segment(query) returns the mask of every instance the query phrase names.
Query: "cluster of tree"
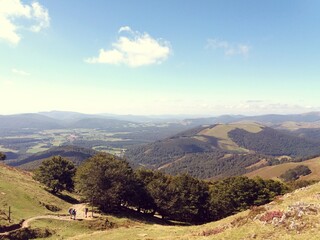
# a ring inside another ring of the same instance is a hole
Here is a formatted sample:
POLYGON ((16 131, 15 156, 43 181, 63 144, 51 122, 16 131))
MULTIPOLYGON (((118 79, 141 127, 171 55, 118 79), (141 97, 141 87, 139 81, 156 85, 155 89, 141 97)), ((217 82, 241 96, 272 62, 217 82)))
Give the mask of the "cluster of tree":
POLYGON ((304 165, 298 165, 298 166, 292 169, 287 170, 287 171, 280 175, 280 178, 287 182, 296 180, 301 176, 305 176, 311 173, 311 171, 309 167, 304 165))
MULTIPOLYGON (((240 154, 232 153, 234 154, 229 154, 221 150, 217 149, 214 151, 207 153, 188 154, 186 155, 178 161, 175 161, 166 168, 161 169, 167 173, 175 175, 182 172, 186 172, 194 177, 205 179, 211 178, 217 176, 220 178, 235 176, 239 175, 244 174, 250 171, 255 170, 255 168, 248 169, 248 167, 264 159, 269 159, 271 158, 264 155, 258 154, 240 154)), ((263 167, 263 165, 260 165, 256 167, 263 167)))
POLYGON ((294 136, 275 130, 271 128, 265 127, 261 132, 255 133, 248 132, 242 129, 234 129, 228 133, 230 138, 240 146, 250 150, 253 150, 260 153, 273 156, 279 156, 284 155, 296 157, 307 156, 316 154, 320 153, 319 143, 313 142, 306 139, 294 136))
MULTIPOLYGON (((253 205, 259 205, 264 204, 270 201, 277 195, 282 194, 286 191, 286 187, 281 183, 273 180, 251 179, 243 176, 237 177, 233 177, 218 181, 210 182, 197 179, 187 174, 182 174, 175 176, 168 175, 164 173, 156 171, 141 169, 134 171, 125 160, 109 154, 104 153, 100 153, 87 160, 77 168, 75 179, 76 191, 83 196, 84 200, 91 202, 105 212, 116 211, 123 207, 130 207, 147 214, 152 214, 156 213, 160 214, 163 218, 193 223, 201 223, 219 219, 234 213, 248 208, 253 205)), ((54 192, 60 191, 63 189, 72 189, 73 185, 70 180, 74 173, 74 165, 60 157, 56 157, 44 162, 35 175, 36 179, 45 184, 54 192), (62 178, 57 178, 58 174, 62 178)))
POLYGON ((0 160, 5 160, 6 159, 6 155, 4 153, 0 152, 0 160))

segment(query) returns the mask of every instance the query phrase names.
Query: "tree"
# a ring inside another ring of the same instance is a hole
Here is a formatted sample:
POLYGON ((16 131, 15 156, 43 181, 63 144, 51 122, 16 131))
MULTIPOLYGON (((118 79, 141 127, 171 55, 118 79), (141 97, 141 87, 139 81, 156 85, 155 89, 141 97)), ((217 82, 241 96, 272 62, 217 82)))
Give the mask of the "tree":
POLYGON ((153 198, 148 190, 148 186, 150 183, 154 178, 155 172, 151 170, 141 168, 136 170, 135 169, 134 175, 136 183, 135 185, 136 191, 135 189, 136 194, 135 203, 132 205, 135 206, 140 212, 141 210, 145 213, 149 213, 154 214, 156 210, 156 206, 153 198))
POLYGON ((55 156, 50 159, 43 161, 40 166, 35 172, 34 179, 42 183, 52 190, 50 191, 55 194, 55 193, 60 192, 64 190, 72 191, 74 189, 74 185, 73 178, 75 174, 76 170, 75 165, 70 161, 65 159, 60 156, 55 156))
POLYGON ((0 152, 0 160, 5 160, 6 159, 6 155, 4 153, 0 152))
POLYGON ((203 181, 194 178, 187 174, 182 174, 173 178, 169 186, 174 189, 175 193, 174 196, 177 201, 173 201, 173 205, 171 207, 171 218, 180 221, 199 223, 207 221, 208 219, 209 188, 207 183, 203 181))
POLYGON ((113 155, 105 153, 100 153, 85 161, 78 169, 76 175, 76 188, 83 197, 88 201, 92 202, 103 210, 106 211, 111 211, 115 210, 121 206, 121 204, 125 204, 129 202, 132 195, 134 195, 134 177, 132 169, 127 162, 113 155))
POLYGON ((287 182, 296 180, 301 176, 305 176, 311 173, 311 171, 308 166, 302 165, 298 165, 298 166, 292 169, 290 169, 285 172, 279 176, 282 179, 287 182))

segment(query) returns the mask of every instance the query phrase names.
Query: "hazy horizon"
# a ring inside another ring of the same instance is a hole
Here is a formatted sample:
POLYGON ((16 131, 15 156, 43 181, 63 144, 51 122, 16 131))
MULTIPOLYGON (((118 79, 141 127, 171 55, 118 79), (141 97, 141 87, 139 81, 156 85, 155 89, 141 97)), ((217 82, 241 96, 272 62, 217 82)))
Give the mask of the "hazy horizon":
POLYGON ((320 99, 318 95, 320 70, 318 66, 320 61, 320 30, 316 27, 320 20, 318 12, 320 2, 314 0, 306 2, 295 0, 275 1, 208 1, 151 1, 144 0, 137 2, 125 0, 115 1, 105 1, 99 0, 88 2, 71 1, 27 0, 0 0, 0 85, 1 93, 0 114, 11 114, 59 110, 93 114, 98 113, 107 113, 125 115, 178 115, 215 116, 227 114, 259 115, 268 114, 293 114, 320 111, 320 99))
POLYGON ((23 114, 35 114, 56 113, 66 113, 66 114, 70 113, 90 115, 98 115, 108 117, 127 116, 152 118, 167 119, 171 118, 182 119, 191 118, 189 119, 196 118, 208 118, 212 117, 231 116, 241 116, 248 117, 253 116, 274 115, 287 115, 304 114, 319 113, 320 115, 320 111, 311 111, 295 113, 272 113, 272 112, 260 114, 244 114, 246 113, 240 114, 221 114, 217 115, 213 114, 152 114, 148 115, 138 114, 128 114, 104 113, 94 113, 80 112, 63 110, 49 110, 51 111, 29 112, 20 112, 8 114, 0 114, 0 116, 18 115, 23 114))

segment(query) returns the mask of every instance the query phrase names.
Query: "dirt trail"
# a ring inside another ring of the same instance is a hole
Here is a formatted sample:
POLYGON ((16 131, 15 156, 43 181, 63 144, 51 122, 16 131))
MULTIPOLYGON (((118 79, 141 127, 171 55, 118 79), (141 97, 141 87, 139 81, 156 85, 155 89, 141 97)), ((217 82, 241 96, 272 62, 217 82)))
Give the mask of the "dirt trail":
MULTIPOLYGON (((31 222, 35 220, 42 219, 53 219, 65 221, 74 221, 72 218, 71 220, 69 215, 60 215, 62 216, 56 215, 39 215, 41 216, 37 216, 24 220, 20 228, 14 230, 14 231, 22 228, 26 228, 29 227, 31 222)), ((88 205, 81 203, 83 204, 77 204, 70 206, 75 209, 76 209, 77 214, 76 215, 76 219, 81 220, 92 220, 91 215, 92 214, 88 214, 88 216, 86 219, 85 216, 84 210, 87 206, 88 205)), ((9 232, 3 232, 5 233, 0 233, 0 236, 4 236, 9 234, 9 232)))

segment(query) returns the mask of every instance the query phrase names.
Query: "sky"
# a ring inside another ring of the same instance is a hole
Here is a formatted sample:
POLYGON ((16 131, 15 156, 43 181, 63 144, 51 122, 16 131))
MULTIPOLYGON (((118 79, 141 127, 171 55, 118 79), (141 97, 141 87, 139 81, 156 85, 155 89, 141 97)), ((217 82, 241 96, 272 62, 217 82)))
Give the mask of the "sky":
POLYGON ((236 114, 257 115, 271 113, 284 114, 320 111, 320 46, 320 0, 271 0, 267 1, 245 0, 226 0, 222 1, 210 0, 135 0, 109 0, 76 1, 72 0, 0 0, 0 114, 9 114, 57 110, 87 113, 104 113, 146 115, 183 114, 214 116, 224 114, 236 114))

